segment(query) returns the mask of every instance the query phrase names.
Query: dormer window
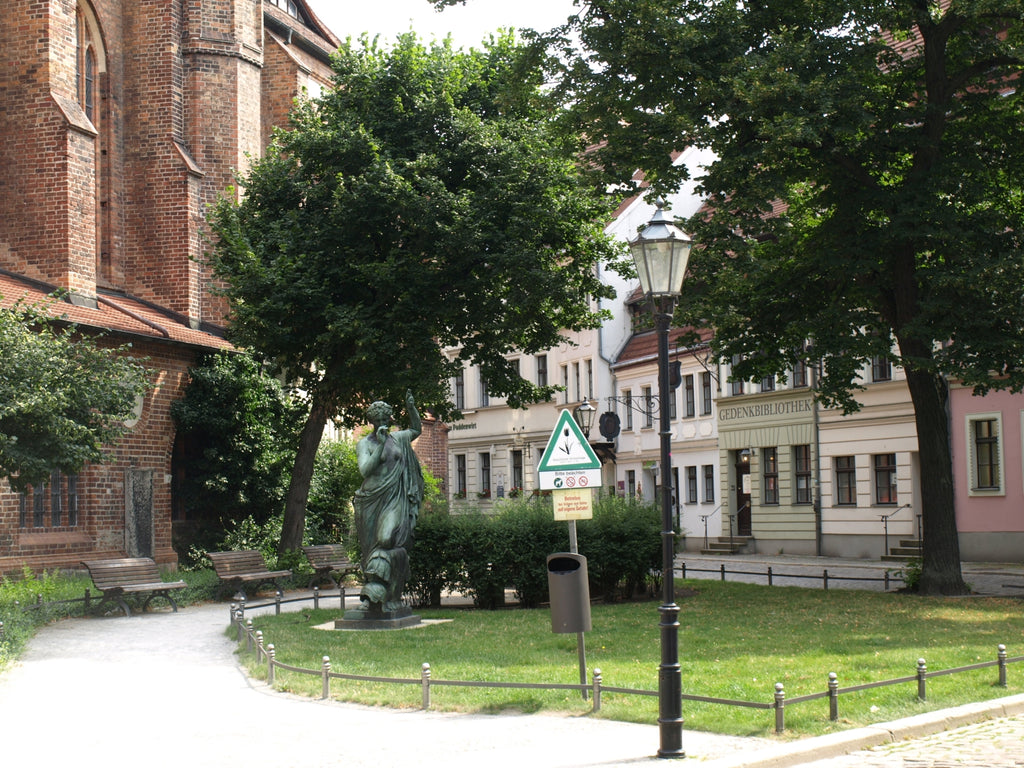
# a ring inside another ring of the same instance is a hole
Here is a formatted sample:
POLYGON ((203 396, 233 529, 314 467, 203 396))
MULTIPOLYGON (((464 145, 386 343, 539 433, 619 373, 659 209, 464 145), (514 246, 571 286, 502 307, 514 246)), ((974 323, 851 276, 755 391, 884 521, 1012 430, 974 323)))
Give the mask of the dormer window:
POLYGON ((291 16, 297 19, 301 20, 301 18, 297 4, 292 0, 269 0, 270 3, 286 11, 291 16))

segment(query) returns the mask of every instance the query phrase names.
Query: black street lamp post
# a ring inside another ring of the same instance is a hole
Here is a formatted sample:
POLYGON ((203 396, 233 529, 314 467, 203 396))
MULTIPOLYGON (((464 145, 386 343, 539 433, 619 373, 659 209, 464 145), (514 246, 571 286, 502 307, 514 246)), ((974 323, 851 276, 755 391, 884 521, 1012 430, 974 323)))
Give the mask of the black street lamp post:
POLYGON ((677 298, 680 294, 692 243, 667 215, 660 203, 658 209, 630 246, 644 293, 652 307, 658 338, 659 416, 662 531, 662 566, 663 600, 659 608, 660 622, 661 660, 659 668, 659 719, 660 741, 658 756, 664 758, 685 758, 682 743, 682 709, 681 672, 678 657, 679 608, 675 601, 674 576, 675 544, 671 503, 671 430, 667 403, 670 396, 668 346, 668 333, 677 298))

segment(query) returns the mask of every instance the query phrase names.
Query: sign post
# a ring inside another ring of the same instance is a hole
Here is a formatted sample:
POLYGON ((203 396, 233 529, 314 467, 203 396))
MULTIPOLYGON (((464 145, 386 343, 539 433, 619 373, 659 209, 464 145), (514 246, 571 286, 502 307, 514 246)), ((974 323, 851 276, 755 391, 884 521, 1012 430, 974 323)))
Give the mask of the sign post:
MULTIPOLYGON (((567 408, 563 409, 548 442, 538 467, 541 490, 552 490, 555 520, 566 520, 568 524, 571 554, 578 554, 576 519, 592 519, 592 488, 601 486, 601 463, 567 408)), ((585 645, 584 632, 577 632, 580 679, 581 685, 587 686, 585 645)), ((583 700, 588 699, 585 686, 582 692, 583 700)))

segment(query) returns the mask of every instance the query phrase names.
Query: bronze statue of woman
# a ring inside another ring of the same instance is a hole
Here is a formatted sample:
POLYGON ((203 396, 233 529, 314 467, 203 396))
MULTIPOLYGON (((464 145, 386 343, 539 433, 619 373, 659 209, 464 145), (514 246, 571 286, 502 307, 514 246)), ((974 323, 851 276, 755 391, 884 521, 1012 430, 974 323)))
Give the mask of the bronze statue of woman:
POLYGON ((363 609, 371 613, 394 614, 402 609, 401 595, 410 573, 408 552, 423 496, 424 483, 419 460, 412 448, 412 443, 421 432, 421 422, 412 393, 406 392, 406 405, 410 423, 409 429, 392 432, 388 429, 392 414, 392 406, 378 400, 368 407, 366 417, 375 429, 357 444, 357 460, 363 482, 354 499, 357 533, 361 548, 361 562, 365 583, 360 595, 363 609))

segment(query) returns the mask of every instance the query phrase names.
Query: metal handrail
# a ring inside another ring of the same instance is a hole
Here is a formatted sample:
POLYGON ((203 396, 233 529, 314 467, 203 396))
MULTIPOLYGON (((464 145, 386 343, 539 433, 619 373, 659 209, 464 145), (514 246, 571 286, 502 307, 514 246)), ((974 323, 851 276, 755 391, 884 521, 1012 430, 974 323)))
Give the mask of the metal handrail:
POLYGON ((889 554, 888 535, 888 523, 889 519, 904 509, 908 509, 912 506, 908 503, 907 503, 898 507, 890 513, 880 515, 880 518, 883 524, 884 540, 884 549, 883 554, 889 554))
POLYGON ((704 515, 700 515, 700 518, 704 525, 704 547, 706 550, 709 546, 708 529, 708 519, 718 513, 721 509, 723 505, 721 503, 714 511, 704 515))

